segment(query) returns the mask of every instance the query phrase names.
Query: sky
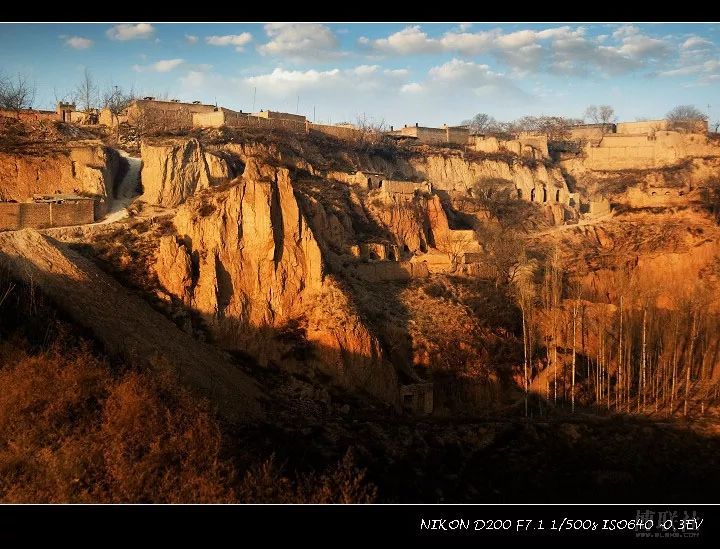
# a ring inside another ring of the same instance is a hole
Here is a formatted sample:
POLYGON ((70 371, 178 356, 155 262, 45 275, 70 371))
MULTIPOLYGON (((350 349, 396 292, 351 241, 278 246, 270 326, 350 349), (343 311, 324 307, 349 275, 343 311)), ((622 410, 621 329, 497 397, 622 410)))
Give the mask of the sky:
POLYGON ((710 115, 711 122, 720 119, 720 24, 629 24, 535 23, 513 24, 463 23, 236 23, 156 23, 82 24, 0 24, 0 72, 6 76, 25 74, 36 86, 35 108, 54 109, 55 100, 67 98, 88 68, 101 91, 115 85, 147 95, 187 101, 198 100, 244 111, 267 109, 302 114, 321 123, 355 122, 361 116, 396 127, 416 123, 429 126, 453 125, 484 111, 500 120, 511 120, 526 115, 554 115, 581 117, 589 104, 613 105, 619 120, 662 117, 677 104, 692 104, 710 115))

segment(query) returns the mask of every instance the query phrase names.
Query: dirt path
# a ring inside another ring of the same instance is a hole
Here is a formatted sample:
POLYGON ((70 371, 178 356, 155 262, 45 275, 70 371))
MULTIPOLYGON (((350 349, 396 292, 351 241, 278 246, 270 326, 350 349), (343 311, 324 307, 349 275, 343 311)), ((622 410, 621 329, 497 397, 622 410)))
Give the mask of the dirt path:
POLYGON ((208 397, 221 415, 229 421, 238 421, 262 415, 260 404, 261 392, 254 380, 244 372, 228 362, 222 352, 191 337, 141 299, 103 272, 92 262, 55 240, 31 229, 0 233, 0 265, 8 269, 13 276, 35 287, 80 325, 90 330, 110 355, 121 357, 132 363, 158 369, 170 367, 178 373, 181 382, 208 397))
POLYGON ((119 150, 120 155, 124 157, 129 163, 129 168, 123 179, 119 185, 116 198, 111 203, 107 216, 96 224, 107 224, 116 222, 129 216, 127 209, 134 199, 138 194, 137 190, 142 164, 141 158, 132 157, 124 151, 119 150))
POLYGON ((582 220, 575 224, 566 224, 555 226, 549 229, 539 232, 533 234, 533 236, 540 236, 560 232, 579 227, 601 224, 611 220, 615 217, 612 212, 595 217, 582 220))

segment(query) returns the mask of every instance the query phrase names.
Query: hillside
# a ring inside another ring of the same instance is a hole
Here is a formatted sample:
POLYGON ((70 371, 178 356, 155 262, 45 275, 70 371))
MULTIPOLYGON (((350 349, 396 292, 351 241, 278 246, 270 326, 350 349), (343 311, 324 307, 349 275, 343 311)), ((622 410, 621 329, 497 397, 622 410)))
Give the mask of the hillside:
MULTIPOLYGON (((720 258, 716 181, 720 149, 712 139, 665 165, 609 169, 589 152, 557 161, 450 146, 340 140, 323 134, 219 128, 142 138, 134 148, 143 164, 127 216, 108 223, 0 232, 2 375, 13 386, 25 378, 26 388, 1 403, 0 418, 20 415, 25 423, 18 432, 0 424, 8 441, 34 428, 32 441, 0 442, 0 499, 70 501, 591 501, 648 497, 664 502, 690 496, 707 502, 720 484, 716 464, 720 341, 717 337, 720 258), (113 456, 122 438, 125 450, 149 461, 146 480, 187 475, 189 488, 181 490, 170 481, 132 486, 127 455, 113 456), (82 459, 90 475, 71 487, 66 468, 82 459), (658 480, 681 459, 683 470, 659 491, 658 480), (46 382, 59 388, 49 396, 36 394, 46 382), (30 428, 36 408, 45 422, 30 428), (23 477, 10 474, 14 463, 22 464, 23 477), (51 436, 53 421, 67 429, 51 436), (105 491, 86 488, 101 482, 105 491)), ((59 174, 70 161, 73 185, 88 181, 76 165, 79 145, 55 127, 44 139, 52 153, 2 150, 7 165, 28 166, 47 155, 47 169, 59 174)), ((90 146, 105 185, 82 190, 111 197, 115 136, 98 134, 90 146)), ((7 174, 15 182, 2 192, 26 196, 37 191, 26 176, 7 174)))

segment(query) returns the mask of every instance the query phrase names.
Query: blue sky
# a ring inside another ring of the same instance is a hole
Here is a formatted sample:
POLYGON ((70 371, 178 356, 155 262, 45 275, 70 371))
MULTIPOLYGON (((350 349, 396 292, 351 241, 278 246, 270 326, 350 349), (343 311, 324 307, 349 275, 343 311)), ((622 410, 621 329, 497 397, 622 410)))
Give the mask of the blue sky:
POLYGON ((77 84, 87 66, 101 89, 116 84, 149 95, 214 103, 244 111, 260 108, 301 113, 322 122, 356 121, 361 113, 395 126, 418 122, 422 125, 454 124, 483 111, 505 121, 525 115, 555 114, 580 118, 588 104, 611 104, 621 120, 660 118, 676 104, 693 104, 707 112, 709 103, 711 120, 720 119, 720 24, 411 24, 306 23, 302 24, 225 24, 134 23, 128 24, 0 24, 0 72, 11 76, 21 72, 37 83, 36 108, 52 108, 56 97, 62 98, 77 84))

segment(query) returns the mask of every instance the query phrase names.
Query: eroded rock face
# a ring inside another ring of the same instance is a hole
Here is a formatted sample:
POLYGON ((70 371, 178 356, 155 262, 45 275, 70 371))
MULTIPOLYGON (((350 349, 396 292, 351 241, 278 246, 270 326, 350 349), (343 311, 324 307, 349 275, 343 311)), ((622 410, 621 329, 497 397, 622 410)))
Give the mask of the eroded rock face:
POLYGON ((204 150, 201 144, 195 139, 178 139, 155 142, 142 141, 141 154, 143 162, 141 177, 145 199, 150 203, 168 207, 174 207, 180 205, 197 190, 229 181, 231 177, 231 170, 224 159, 204 150))
POLYGON ((159 281, 168 292, 174 295, 183 297, 190 291, 193 284, 192 275, 192 265, 191 258, 185 246, 181 243, 177 243, 177 238, 173 235, 167 235, 160 238, 158 249, 156 253, 156 261, 158 262, 157 271, 159 281))
POLYGON ((71 146, 66 154, 57 153, 39 156, 0 153, 0 200, 25 201, 34 194, 75 193, 83 193, 107 196, 112 194, 113 182, 118 170, 119 156, 117 152, 100 144, 80 144, 71 146))
POLYGON ((178 238, 184 241, 182 252, 174 239, 167 238, 161 243, 156 264, 158 276, 165 288, 203 316, 221 345, 250 353, 262 363, 274 362, 291 367, 308 361, 329 373, 344 385, 363 389, 394 403, 397 398, 397 384, 394 370, 383 358, 378 341, 369 332, 335 279, 325 275, 321 249, 294 196, 288 170, 275 168, 248 160, 244 174, 228 190, 196 193, 180 208, 174 220, 178 238), (190 286, 186 283, 189 271, 191 277, 190 286), (188 258, 192 263, 188 272, 188 258))
MULTIPOLYGON (((540 162, 533 167, 522 164, 490 159, 477 161, 470 161, 456 155, 447 156, 439 155, 429 155, 412 161, 413 168, 425 179, 431 182, 434 189, 465 192, 478 183, 482 184, 483 180, 500 179, 512 181, 517 189, 521 189, 523 198, 528 199, 533 189, 539 189, 545 186, 549 189, 561 189, 561 194, 567 192, 567 188, 559 168, 548 168, 540 162)), ((549 201, 554 201, 552 196, 549 201)))

